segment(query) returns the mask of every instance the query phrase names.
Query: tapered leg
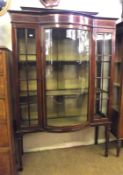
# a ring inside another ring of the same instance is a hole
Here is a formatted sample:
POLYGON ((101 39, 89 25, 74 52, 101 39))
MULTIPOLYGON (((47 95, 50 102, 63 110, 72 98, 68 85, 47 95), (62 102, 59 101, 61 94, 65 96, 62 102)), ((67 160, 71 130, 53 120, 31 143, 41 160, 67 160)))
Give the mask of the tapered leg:
POLYGON ((95 145, 99 144, 98 143, 98 139, 99 131, 99 126, 95 126, 95 145))
POLYGON ((108 153, 109 145, 109 139, 110 127, 111 126, 107 125, 105 127, 105 156, 108 157, 108 153))
POLYGON ((23 136, 21 134, 20 141, 20 145, 21 153, 23 156, 23 136))
POLYGON ((121 142, 121 140, 117 140, 117 144, 116 153, 117 158, 120 154, 121 142))
POLYGON ((22 136, 23 135, 17 137, 17 149, 18 163, 18 170, 21 171, 23 169, 22 162, 23 146, 22 138, 23 140, 22 136))

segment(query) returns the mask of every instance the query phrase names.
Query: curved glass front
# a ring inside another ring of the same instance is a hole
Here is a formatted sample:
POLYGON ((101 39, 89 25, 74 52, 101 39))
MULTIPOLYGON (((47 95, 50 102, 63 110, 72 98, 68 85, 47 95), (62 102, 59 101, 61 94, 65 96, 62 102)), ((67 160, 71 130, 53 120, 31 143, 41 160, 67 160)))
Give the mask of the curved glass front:
POLYGON ((85 30, 76 29, 58 28, 53 28, 51 29, 45 29, 45 68, 46 66, 45 73, 45 84, 46 88, 45 89, 46 111, 46 118, 47 126, 62 127, 69 126, 80 125, 87 122, 88 118, 88 107, 89 85, 89 52, 90 48, 89 35, 89 31, 85 30))

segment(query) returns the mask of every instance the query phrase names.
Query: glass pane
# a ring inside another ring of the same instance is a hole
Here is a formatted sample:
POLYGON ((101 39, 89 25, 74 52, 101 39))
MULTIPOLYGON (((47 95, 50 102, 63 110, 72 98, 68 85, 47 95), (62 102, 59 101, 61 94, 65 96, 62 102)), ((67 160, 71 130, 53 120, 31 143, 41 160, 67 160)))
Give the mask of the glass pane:
POLYGON ((75 65, 74 63, 72 64, 68 64, 70 63, 63 65, 60 66, 58 73, 58 89, 74 89, 78 88, 87 89, 88 87, 88 67, 89 67, 87 63, 80 63, 75 65))
POLYGON ((46 60, 56 60, 71 61, 76 60, 80 61, 85 60, 89 60, 89 33, 88 31, 69 29, 49 29, 45 30, 45 35, 46 39, 45 44, 45 48, 46 60))
POLYGON ((95 81, 96 92, 97 91, 98 91, 102 89, 102 83, 103 85, 102 78, 97 78, 95 81))
POLYGON ((46 60, 57 60, 57 56, 58 44, 56 39, 54 38, 53 40, 52 35, 52 30, 48 29, 46 30, 45 31, 45 52, 46 60))
POLYGON ((24 127, 28 127, 29 126, 29 122, 28 115, 29 117, 28 105, 24 104, 26 105, 22 105, 20 106, 21 114, 21 126, 24 127))
POLYGON ((112 46, 111 48, 112 44, 111 46, 112 38, 111 34, 105 34, 104 37, 104 55, 111 55, 112 51, 112 46))
POLYGON ((35 80, 31 80, 33 81, 21 81, 20 84, 20 90, 23 91, 28 91, 26 90, 31 91, 37 91, 37 81, 35 80))
POLYGON ((98 61, 96 63, 96 76, 99 77, 97 78, 102 77, 103 69, 102 62, 98 61))
POLYGON ((107 115, 108 109, 108 100, 102 100, 102 105, 101 112, 105 117, 107 115))
POLYGON ((113 91, 113 108, 117 111, 119 111, 120 107, 120 92, 119 87, 114 86, 113 91))
POLYGON ((22 121, 21 126, 23 127, 32 126, 38 124, 38 120, 37 105, 37 98, 34 96, 27 96, 22 98, 21 96, 20 103, 22 104, 21 107, 21 114, 22 118, 21 119, 22 121))
POLYGON ((20 73, 19 77, 20 75, 20 80, 35 79, 36 79, 37 75, 36 74, 36 63, 30 64, 24 63, 26 64, 20 64, 19 67, 19 75, 20 73))
POLYGON ((31 96, 30 105, 30 121, 31 125, 34 125, 38 124, 38 113, 37 110, 38 112, 37 105, 37 97, 35 96, 31 96))
POLYGON ((106 93, 104 93, 101 91, 96 94, 95 105, 95 114, 97 114, 101 116, 106 116, 107 115, 108 105, 108 94, 106 93))
POLYGON ((110 63, 108 62, 103 62, 103 77, 107 78, 108 77, 110 76, 110 63))
POLYGON ((20 84, 20 91, 27 91, 28 82, 26 81, 21 81, 20 84))
POLYGON ((87 105, 88 97, 87 95, 78 95, 74 96, 72 95, 66 96, 62 96, 58 95, 60 96, 48 96, 47 99, 47 116, 48 122, 47 124, 51 126, 63 126, 74 125, 79 124, 86 121, 87 119, 87 105), (81 97, 83 96, 83 98, 81 97))
POLYGON ((103 79, 103 84, 102 89, 105 91, 109 91, 109 79, 103 79))
POLYGON ((101 56, 102 59, 104 48, 104 35, 102 34, 98 34, 96 37, 97 44, 96 45, 96 51, 98 56, 101 56))
POLYGON ((87 114, 88 103, 89 71, 89 33, 88 31, 72 29, 45 29, 45 37, 46 39, 45 44, 46 66, 45 78, 46 78, 46 102, 47 126, 71 126, 81 124, 87 121, 88 112, 87 114))
POLYGON ((115 64, 114 77, 114 84, 119 84, 120 86, 121 80, 121 68, 122 70, 121 62, 116 62, 115 64))
POLYGON ((21 54, 25 54, 26 52, 26 47, 25 36, 26 38, 25 29, 23 28, 19 29, 17 31, 17 37, 18 43, 17 41, 18 47, 18 53, 21 54))
POLYGON ((109 61, 111 57, 112 51, 112 46, 111 48, 112 44, 111 46, 112 39, 112 35, 107 33, 101 33, 103 34, 98 34, 96 38, 97 43, 96 44, 96 53, 98 56, 97 58, 102 60, 105 61, 109 61))
POLYGON ((35 80, 31 80, 33 81, 29 81, 28 84, 29 91, 37 91, 37 81, 35 80))
POLYGON ((48 64, 46 67, 46 89, 49 90, 53 90, 57 89, 57 85, 58 87, 57 82, 57 64, 55 67, 55 64, 51 63, 53 64, 48 64))
POLYGON ((27 68, 26 64, 20 64, 19 67, 19 74, 20 80, 26 80, 27 76, 27 70, 26 70, 27 68))
POLYGON ((21 92, 20 100, 21 110, 20 108, 21 112, 21 126, 23 127, 27 127, 27 124, 29 128, 30 127, 34 125, 38 124, 38 114, 37 110, 38 112, 37 105, 37 96, 36 91, 34 95, 33 96, 31 92, 30 94, 27 90, 26 92, 22 97, 22 93, 21 92))
POLYGON ((28 64, 27 68, 28 74, 28 78, 29 80, 33 79, 37 79, 37 74, 36 67, 36 63, 32 63, 34 64, 28 64))

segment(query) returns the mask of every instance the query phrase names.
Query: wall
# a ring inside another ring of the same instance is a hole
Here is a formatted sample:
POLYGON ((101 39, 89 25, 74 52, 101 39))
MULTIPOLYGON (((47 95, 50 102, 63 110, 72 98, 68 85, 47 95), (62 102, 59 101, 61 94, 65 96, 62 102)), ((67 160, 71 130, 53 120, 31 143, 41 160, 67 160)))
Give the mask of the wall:
MULTIPOLYGON (((24 137, 24 152, 41 150, 47 149, 50 149, 66 147, 81 145, 93 144, 94 142, 94 129, 92 128, 87 128, 80 131, 67 133, 46 133, 48 132, 38 133, 26 134, 24 137)), ((90 11, 99 12, 99 16, 116 17, 120 19, 116 22, 120 21, 121 11, 121 7, 120 0, 107 0, 109 1, 103 0, 92 0, 94 1, 86 0, 76 0, 78 1, 72 0, 61 0, 59 6, 56 8, 63 9, 69 9, 83 11, 90 11)), ((11 29, 10 18, 8 13, 6 13, 6 14, 0 17, 0 46, 5 46, 11 49, 11 29)), ((11 4, 10 9, 20 9, 20 6, 28 6, 39 7, 43 8, 43 7, 39 1, 40 0, 12 0, 11 4)), ((104 142, 104 131, 102 126, 100 129, 99 139, 100 137, 100 142, 104 142)), ((113 139, 113 137, 110 138, 113 139)))

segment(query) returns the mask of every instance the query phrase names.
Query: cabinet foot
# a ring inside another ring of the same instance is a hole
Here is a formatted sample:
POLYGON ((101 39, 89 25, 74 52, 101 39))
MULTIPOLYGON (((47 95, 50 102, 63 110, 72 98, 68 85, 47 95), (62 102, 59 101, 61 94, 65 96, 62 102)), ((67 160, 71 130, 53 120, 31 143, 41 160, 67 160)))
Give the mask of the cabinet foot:
POLYGON ((116 156, 119 157, 120 153, 121 144, 121 140, 117 140, 116 147, 116 156))
POLYGON ((109 136, 110 130, 110 126, 105 126, 105 157, 108 157, 109 143, 109 136))
POLYGON ((95 126, 95 145, 99 144, 98 143, 99 130, 99 126, 95 126))
POLYGON ((22 161, 23 147, 23 136, 21 135, 17 135, 16 138, 17 148, 16 153, 17 151, 17 169, 18 171, 22 171, 23 169, 22 161))

